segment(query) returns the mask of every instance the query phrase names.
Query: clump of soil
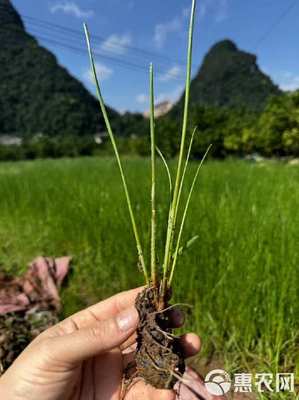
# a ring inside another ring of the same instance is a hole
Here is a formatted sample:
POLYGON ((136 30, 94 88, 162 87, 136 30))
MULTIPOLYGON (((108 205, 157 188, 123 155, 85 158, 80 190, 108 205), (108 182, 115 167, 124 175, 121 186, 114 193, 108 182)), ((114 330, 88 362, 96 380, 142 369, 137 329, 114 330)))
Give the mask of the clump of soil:
POLYGON ((137 376, 144 379, 144 381, 158 389, 172 389, 177 381, 177 376, 182 376, 185 370, 185 363, 181 346, 179 339, 172 335, 171 321, 168 308, 169 294, 164 302, 162 309, 160 309, 158 299, 158 288, 149 287, 137 296, 135 306, 139 314, 140 321, 137 331, 137 347, 135 359, 136 362, 137 376))

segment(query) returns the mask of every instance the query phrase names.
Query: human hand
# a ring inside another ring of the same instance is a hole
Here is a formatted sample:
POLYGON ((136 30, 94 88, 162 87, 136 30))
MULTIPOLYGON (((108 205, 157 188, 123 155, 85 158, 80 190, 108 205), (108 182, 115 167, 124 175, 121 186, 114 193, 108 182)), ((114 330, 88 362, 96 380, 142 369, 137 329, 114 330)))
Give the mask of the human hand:
MULTIPOLYGON (((68 318, 39 335, 24 351, 0 379, 0 398, 7 400, 99 400, 119 400, 121 396, 122 377, 128 350, 134 343, 136 338, 135 332, 138 322, 138 314, 134 306, 135 298, 142 288, 121 293, 88 308, 68 318)), ((173 391, 155 389, 140 380, 127 391, 126 400, 172 400, 176 397, 173 391)), ((187 357, 197 353, 200 347, 199 338, 193 334, 186 334, 181 340, 187 357)), ((173 317, 175 326, 179 326, 182 322, 182 316, 177 313, 173 317)))

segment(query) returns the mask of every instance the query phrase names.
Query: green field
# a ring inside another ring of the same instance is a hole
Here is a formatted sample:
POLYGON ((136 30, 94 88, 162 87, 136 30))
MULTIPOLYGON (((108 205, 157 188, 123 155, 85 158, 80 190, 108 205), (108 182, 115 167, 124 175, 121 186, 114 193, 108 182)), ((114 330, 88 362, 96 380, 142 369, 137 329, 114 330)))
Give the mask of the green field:
MULTIPOLYGON (((187 327, 201 335, 203 342, 203 357, 218 359, 232 370, 281 371, 293 371, 298 362, 299 266, 299 167, 270 163, 263 165, 251 164, 240 161, 210 161, 203 167, 193 200, 185 232, 185 241, 194 235, 199 235, 199 239, 180 259, 174 286, 175 300, 195 305, 187 321, 187 327)), ((0 267, 13 273, 21 272, 29 261, 37 255, 63 255, 70 254, 74 256, 73 269, 68 285, 63 291, 64 313, 69 314, 77 309, 118 291, 140 284, 142 276, 137 273, 135 246, 118 171, 113 159, 84 159, 0 164, 0 267)), ((139 159, 131 159, 124 162, 145 249, 149 250, 150 184, 149 162, 139 159)), ((169 198, 167 178, 163 167, 159 165, 158 196, 159 242, 162 251, 169 198)), ((197 166, 191 164, 191 173, 197 166)))

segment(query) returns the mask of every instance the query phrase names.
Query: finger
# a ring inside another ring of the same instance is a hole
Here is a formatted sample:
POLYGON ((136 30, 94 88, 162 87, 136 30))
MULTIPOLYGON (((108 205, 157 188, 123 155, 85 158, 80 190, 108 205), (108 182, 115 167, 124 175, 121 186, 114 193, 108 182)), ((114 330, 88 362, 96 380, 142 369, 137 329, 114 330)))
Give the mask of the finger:
POLYGON ((149 385, 144 383, 141 379, 139 381, 132 383, 132 384, 128 391, 126 397, 125 395, 125 400, 158 400, 156 399, 163 400, 175 400, 175 395, 174 391, 168 390, 160 390, 156 389, 149 385))
POLYGON ((130 307, 134 306, 137 295, 144 290, 144 287, 139 287, 134 289, 122 292, 113 296, 112 297, 101 302, 97 304, 91 306, 87 308, 87 312, 91 312, 94 317, 99 320, 102 319, 102 320, 113 316, 130 307))
POLYGON ((133 343, 129 346, 128 346, 124 349, 123 350, 121 345, 120 348, 122 352, 123 355, 130 354, 128 353, 135 352, 137 348, 137 343, 136 341, 133 343))
POLYGON ((184 383, 181 384, 179 383, 176 384, 175 388, 178 394, 177 399, 192 400, 198 399, 213 400, 225 400, 226 396, 215 396, 209 393, 206 389, 203 378, 190 368, 187 368, 186 372, 183 377, 184 383))
POLYGON ((145 287, 140 287, 128 291, 122 292, 87 308, 86 309, 74 314, 48 330, 46 332, 43 336, 54 336, 64 334, 69 334, 81 328, 92 326, 97 321, 105 320, 114 316, 126 309, 134 305, 137 296, 145 287))
POLYGON ((124 354, 122 354, 123 364, 123 369, 125 370, 129 369, 131 373, 132 372, 135 372, 136 368, 136 358, 135 360, 136 352, 134 351, 124 354))
POLYGON ((137 335, 135 331, 123 344, 121 344, 120 349, 125 352, 128 348, 130 348, 136 344, 137 335))
POLYGON ((82 376, 81 386, 80 393, 82 399, 91 400, 94 398, 94 394, 93 375, 93 359, 92 359, 83 363, 81 368, 82 368, 81 372, 82 376))
POLYGON ((136 330, 138 322, 138 314, 135 307, 131 307, 114 317, 103 321, 96 321, 92 326, 78 330, 70 334, 49 338, 47 344, 49 348, 47 353, 51 359, 65 363, 74 364, 85 360, 89 358, 108 351, 119 346, 136 330))
POLYGON ((119 400, 122 378, 122 357, 121 353, 119 349, 114 349, 111 351, 103 354, 95 359, 94 379, 95 387, 95 400, 119 400))
POLYGON ((197 334, 191 333, 189 333, 182 336, 181 335, 180 341, 183 348, 184 355, 186 358, 191 357, 195 355, 199 352, 201 347, 201 343, 200 339, 197 334))

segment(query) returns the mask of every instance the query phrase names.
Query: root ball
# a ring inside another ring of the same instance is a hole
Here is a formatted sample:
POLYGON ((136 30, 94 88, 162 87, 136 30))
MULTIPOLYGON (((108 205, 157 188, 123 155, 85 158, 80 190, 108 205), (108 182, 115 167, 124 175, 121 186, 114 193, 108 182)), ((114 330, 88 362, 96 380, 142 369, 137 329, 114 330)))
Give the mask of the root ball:
MULTIPOLYGON (((146 383, 150 384, 158 389, 172 389, 177 381, 176 376, 182 376, 185 370, 185 365, 182 348, 179 339, 173 336, 168 311, 158 311, 158 289, 154 288, 147 288, 137 297, 135 305, 139 314, 140 320, 137 332, 137 343, 136 360, 137 376, 143 378, 146 383)), ((166 299, 164 308, 168 308, 168 302, 166 299)))

